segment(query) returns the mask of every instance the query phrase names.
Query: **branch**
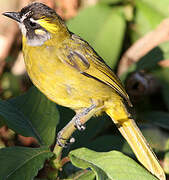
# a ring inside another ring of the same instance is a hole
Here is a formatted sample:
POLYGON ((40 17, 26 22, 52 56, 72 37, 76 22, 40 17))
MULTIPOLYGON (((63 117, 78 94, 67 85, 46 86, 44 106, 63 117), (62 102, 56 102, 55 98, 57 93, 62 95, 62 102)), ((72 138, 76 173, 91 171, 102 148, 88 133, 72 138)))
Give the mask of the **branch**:
POLYGON ((156 29, 148 33, 143 37, 137 41, 125 52, 120 61, 118 69, 118 74, 119 76, 126 72, 129 67, 130 66, 134 63, 136 63, 140 58, 146 54, 152 49, 161 43, 167 41, 169 41, 169 18, 167 18, 163 20, 156 29))

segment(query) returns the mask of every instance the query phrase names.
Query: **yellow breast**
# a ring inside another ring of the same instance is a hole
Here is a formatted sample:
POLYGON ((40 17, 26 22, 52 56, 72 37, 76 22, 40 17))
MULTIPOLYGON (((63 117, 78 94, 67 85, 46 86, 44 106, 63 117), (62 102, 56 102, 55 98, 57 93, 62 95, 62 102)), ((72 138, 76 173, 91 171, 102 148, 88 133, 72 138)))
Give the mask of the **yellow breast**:
POLYGON ((78 109, 88 107, 92 104, 92 101, 98 101, 102 104, 112 96, 117 96, 110 87, 94 79, 85 76, 68 65, 60 61, 57 55, 55 46, 49 46, 45 45, 36 47, 28 47, 24 42, 23 50, 26 67, 28 74, 34 85, 38 88, 51 100, 58 104, 74 109, 78 109))

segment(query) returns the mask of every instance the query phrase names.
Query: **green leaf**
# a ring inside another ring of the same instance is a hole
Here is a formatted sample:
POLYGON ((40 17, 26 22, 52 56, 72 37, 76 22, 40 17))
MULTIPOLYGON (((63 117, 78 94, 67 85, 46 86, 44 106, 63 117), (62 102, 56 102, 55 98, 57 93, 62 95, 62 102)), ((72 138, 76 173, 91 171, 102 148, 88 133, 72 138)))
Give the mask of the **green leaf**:
POLYGON ((134 41, 136 40, 147 33, 148 32, 157 27, 157 25, 166 17, 163 14, 156 9, 151 6, 147 3, 147 0, 146 1, 142 0, 134 0, 135 2, 136 7, 136 11, 134 23, 134 28, 132 30, 132 36, 134 41))
POLYGON ((4 121, 8 126, 10 128, 18 133, 23 135, 26 136, 30 136, 35 137, 41 144, 42 142, 42 141, 36 130, 34 128, 27 117, 25 117, 23 113, 20 111, 14 106, 8 102, 6 101, 1 101, 0 99, 0 115, 4 117, 4 121))
POLYGON ((138 71, 144 69, 148 70, 150 71, 155 69, 159 67, 158 66, 157 63, 162 60, 167 58, 169 55, 169 48, 168 48, 169 43, 162 44, 157 47, 154 48, 139 60, 136 65, 137 68, 135 69, 138 71), (165 47, 167 47, 167 48, 167 50, 166 52, 165 47), (165 46, 163 45, 167 45, 165 46))
POLYGON ((132 29, 132 33, 131 35, 133 39, 133 41, 135 41, 142 36, 153 29, 156 28, 159 23, 165 18, 169 16, 169 1, 167 0, 160 1, 156 0, 134 0, 135 6, 136 6, 135 11, 136 12, 135 15, 134 24, 132 29))
POLYGON ((160 14, 167 17, 169 16, 169 1, 167 0, 161 0, 163 1, 155 0, 138 0, 144 3, 151 8, 157 11, 158 13, 159 14, 160 14))
POLYGON ((124 180, 136 180, 134 179, 141 180, 158 180, 142 167, 135 162, 135 161, 121 153, 117 151, 103 152, 95 152, 91 150, 85 148, 81 148, 70 152, 69 156, 73 164, 78 167, 83 169, 90 168, 93 170, 96 175, 97 179, 103 179, 124 180))
POLYGON ((99 3, 109 4, 113 4, 122 3, 124 1, 122 0, 99 0, 99 3))
POLYGON ((95 176, 96 177, 94 173, 92 172, 94 171, 88 170, 81 170, 79 171, 78 171, 72 175, 68 176, 65 180, 67 179, 68 180, 72 180, 76 179, 81 180, 95 180, 95 176))
POLYGON ((54 141, 56 132, 56 127, 59 122, 59 114, 57 109, 56 104, 51 101, 35 87, 32 87, 27 93, 19 97, 9 100, 9 102, 13 104, 16 107, 22 112, 23 112, 25 116, 29 118, 30 122, 32 125, 34 129, 36 129, 37 132, 40 137, 41 137, 43 144, 47 145, 51 145, 54 141))
POLYGON ((93 141, 88 142, 88 144, 84 146, 92 150, 94 150, 98 152, 105 152, 113 150, 111 149, 116 150, 122 152, 130 156, 130 157, 135 158, 135 156, 133 152, 128 144, 124 138, 120 135, 105 135, 98 137, 93 141), (104 143, 104 147, 103 145, 104 143))
POLYGON ((0 81, 1 85, 1 87, 3 90, 3 92, 2 93, 4 98, 7 98, 5 99, 12 97, 10 96, 15 96, 19 95, 20 91, 20 85, 19 83, 20 77, 16 76, 14 76, 10 73, 8 72, 4 72, 1 77, 0 81))
POLYGON ((99 135, 97 134, 104 133, 101 131, 107 127, 109 123, 111 124, 112 122, 107 120, 110 117, 106 116, 101 116, 99 117, 93 117, 87 122, 85 131, 82 132, 76 131, 73 135, 76 140, 76 141, 71 147, 71 149, 75 149, 81 147, 88 146, 89 144, 92 145, 92 143, 93 139, 97 139, 95 138, 99 135), (95 128, 97 123, 97 129, 95 129, 95 128), (93 129, 94 129, 96 130, 94 132, 93 129))
POLYGON ((123 81, 125 80, 127 75, 132 72, 134 71, 138 71, 143 70, 151 71, 155 74, 157 74, 161 72, 165 68, 160 68, 158 64, 157 63, 162 60, 169 59, 169 42, 166 42, 162 43, 158 46, 154 48, 144 56, 136 63, 132 64, 128 69, 128 71, 124 73, 121 77, 122 82, 123 81))
POLYGON ((87 171, 87 172, 83 174, 79 177, 78 176, 78 180, 95 180, 95 178, 96 178, 94 173, 91 171, 87 171))
POLYGON ((47 99, 43 94, 34 87, 33 87, 26 93, 22 95, 7 101, 0 101, 0 115, 3 116, 8 127, 12 129, 18 133, 23 135, 24 136, 31 136, 36 138, 39 142, 41 144, 51 145, 53 143, 55 136, 55 132, 58 121, 59 115, 56 106, 56 104, 47 99))
POLYGON ((162 93, 164 101, 165 102, 168 109, 169 109, 169 68, 165 67, 167 68, 160 68, 153 71, 153 73, 157 78, 158 79, 162 89, 162 93))
MULTIPOLYGON (((169 130, 169 113, 160 111, 151 111, 151 112, 144 114, 144 117, 143 118, 158 126, 167 130, 169 130)), ((159 142, 161 142, 160 140, 159 142)))
MULTIPOLYGON (((156 153, 163 152, 166 150, 167 146, 167 142, 169 138, 169 136, 167 132, 150 123, 149 125, 147 122, 147 124, 143 126, 142 132, 144 136, 147 140, 150 145, 155 151, 156 153)), ((144 121, 144 118, 143 119, 144 121)))
POLYGON ((163 164, 165 173, 169 174, 169 153, 168 151, 165 155, 163 164))
POLYGON ((98 137, 93 140, 95 141, 88 142, 88 144, 84 147, 90 148, 88 149, 96 150, 100 152, 108 151, 112 150, 112 148, 115 150, 122 151, 124 142, 125 142, 124 138, 121 137, 123 136, 108 135, 105 135, 98 137), (104 146, 102 145, 104 142, 104 146))
POLYGON ((33 179, 37 174, 39 170, 43 167, 45 160, 48 159, 53 156, 53 154, 49 149, 45 147, 37 148, 17 147, 10 147, 6 148, 0 149, 0 175, 1 179, 12 180, 19 180, 17 179, 28 180, 33 179))
POLYGON ((159 12, 151 6, 149 6, 149 5, 146 1, 142 0, 135 0, 136 2, 136 8, 137 8, 142 11, 142 12, 147 19, 150 24, 151 28, 155 28, 161 21, 161 20, 165 18, 165 16, 161 13, 159 12))
POLYGON ((0 139, 0 149, 3 148, 7 147, 6 146, 4 142, 0 139))
POLYGON ((68 22, 68 26, 71 31, 79 35, 84 39, 89 42, 89 43, 96 51, 107 63, 110 67, 114 67, 116 65, 121 49, 126 27, 125 19, 121 12, 103 4, 98 4, 95 6, 93 6, 80 11, 79 15, 77 16, 73 19, 68 22))

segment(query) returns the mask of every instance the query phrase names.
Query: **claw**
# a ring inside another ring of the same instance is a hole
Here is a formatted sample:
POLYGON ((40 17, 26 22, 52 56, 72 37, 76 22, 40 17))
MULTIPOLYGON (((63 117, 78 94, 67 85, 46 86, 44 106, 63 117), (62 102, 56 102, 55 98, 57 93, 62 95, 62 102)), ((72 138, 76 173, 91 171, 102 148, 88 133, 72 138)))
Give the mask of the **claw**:
POLYGON ((57 145, 63 148, 67 148, 67 143, 62 143, 61 140, 57 139, 57 145))
POLYGON ((65 148, 67 147, 67 143, 60 142, 63 140, 66 141, 66 139, 62 138, 60 131, 57 135, 57 142, 56 142, 58 146, 62 146, 60 147, 65 148))
POLYGON ((76 114, 68 124, 58 133, 57 138, 57 145, 63 147, 63 148, 67 148, 70 145, 75 142, 75 139, 71 137, 70 139, 68 136, 69 140, 62 137, 62 134, 65 138, 64 133, 65 135, 68 128, 72 133, 71 134, 73 133, 76 127, 78 130, 83 131, 86 129, 85 123, 98 111, 104 107, 97 107, 97 105, 96 104, 92 104, 90 107, 81 109, 78 113, 77 111, 76 114), (73 125, 75 128, 72 128, 73 125))
POLYGON ((86 126, 81 123, 79 119, 76 119, 75 122, 74 126, 76 126, 74 127, 80 131, 84 131, 86 128, 86 126))
POLYGON ((67 139, 63 138, 62 139, 61 132, 59 132, 57 136, 57 142, 56 142, 58 146, 61 146, 63 148, 67 148, 67 147, 75 142, 75 138, 73 138, 73 137, 69 139, 69 142, 64 142, 64 143, 60 141, 64 141, 62 140, 67 141, 67 139))
POLYGON ((72 137, 71 139, 70 137, 69 144, 73 144, 75 142, 75 138, 72 137))

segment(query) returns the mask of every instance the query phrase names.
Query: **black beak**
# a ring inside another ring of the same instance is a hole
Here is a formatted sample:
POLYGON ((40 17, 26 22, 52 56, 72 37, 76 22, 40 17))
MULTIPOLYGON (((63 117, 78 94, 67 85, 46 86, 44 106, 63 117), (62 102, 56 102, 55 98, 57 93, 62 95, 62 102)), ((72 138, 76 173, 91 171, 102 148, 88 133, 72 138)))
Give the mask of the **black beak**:
POLYGON ((18 12, 7 12, 3 13, 3 15, 8 17, 19 22, 20 22, 20 13, 18 12))

